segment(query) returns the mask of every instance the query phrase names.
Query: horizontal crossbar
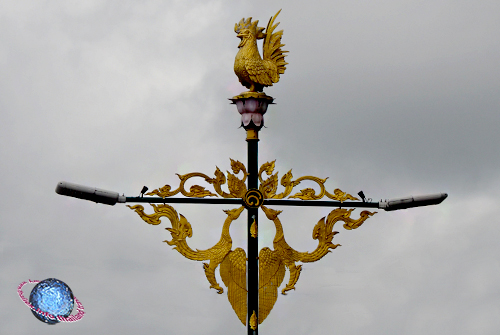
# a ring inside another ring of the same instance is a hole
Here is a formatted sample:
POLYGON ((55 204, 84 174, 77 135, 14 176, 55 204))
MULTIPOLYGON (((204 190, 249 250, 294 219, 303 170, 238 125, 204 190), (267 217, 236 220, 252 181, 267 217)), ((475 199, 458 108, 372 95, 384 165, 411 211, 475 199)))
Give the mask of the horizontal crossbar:
MULTIPOLYGON (((379 202, 372 202, 352 201, 346 202, 315 200, 298 200, 276 199, 264 199, 262 204, 270 206, 299 206, 304 207, 304 206, 327 207, 347 207, 370 208, 379 208, 379 202)), ((146 197, 126 197, 126 202, 143 203, 175 203, 198 204, 220 204, 243 205, 243 200, 240 198, 177 198, 146 197)))

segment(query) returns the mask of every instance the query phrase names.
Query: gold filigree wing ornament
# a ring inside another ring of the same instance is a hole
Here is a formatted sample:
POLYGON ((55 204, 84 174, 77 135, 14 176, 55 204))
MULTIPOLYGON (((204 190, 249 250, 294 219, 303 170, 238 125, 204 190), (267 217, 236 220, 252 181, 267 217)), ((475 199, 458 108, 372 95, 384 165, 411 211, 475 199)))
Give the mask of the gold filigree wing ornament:
POLYGON ((246 271, 246 252, 241 248, 237 248, 226 256, 220 267, 220 272, 221 278, 228 290, 228 299, 233 309, 243 325, 246 325, 247 307, 246 271))
MULTIPOLYGON (((259 311, 258 324, 262 323, 267 317, 272 309, 277 299, 279 287, 283 281, 285 274, 285 267, 277 252, 272 251, 268 248, 263 248, 259 254, 259 311)), ((238 248, 228 254, 222 263, 220 269, 221 278, 228 289, 228 299, 236 314, 242 323, 246 326, 247 306, 246 269, 246 254, 243 249, 238 248)))
POLYGON ((266 247, 262 249, 259 254, 259 313, 258 321, 260 325, 268 316, 277 300, 279 287, 282 283, 286 272, 284 263, 280 257, 279 252, 273 251, 266 247))

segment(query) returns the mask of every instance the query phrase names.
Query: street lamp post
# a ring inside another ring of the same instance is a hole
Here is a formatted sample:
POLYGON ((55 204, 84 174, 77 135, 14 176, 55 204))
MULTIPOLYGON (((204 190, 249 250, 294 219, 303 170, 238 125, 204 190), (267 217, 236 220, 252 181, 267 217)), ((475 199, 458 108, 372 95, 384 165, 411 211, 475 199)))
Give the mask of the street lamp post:
POLYGON ((278 194, 278 173, 274 174, 274 161, 263 164, 259 170, 258 159, 259 132, 264 124, 264 115, 274 99, 262 92, 263 88, 277 82, 286 69, 284 59, 286 51, 281 50, 282 31, 275 32, 275 21, 279 11, 269 22, 266 29, 257 26, 258 22, 243 18, 235 27, 235 31, 241 40, 235 62, 234 69, 241 83, 250 90, 230 99, 241 115, 241 124, 246 131, 247 151, 247 166, 231 159, 231 166, 233 173, 227 172, 227 176, 217 168, 213 177, 197 172, 179 175, 180 183, 178 188, 173 190, 169 184, 145 194, 148 188, 143 189, 140 197, 128 197, 115 192, 64 182, 57 183, 56 193, 109 205, 120 203, 137 203, 130 207, 147 223, 157 225, 162 217, 167 217, 171 224, 170 233, 173 240, 167 242, 188 259, 209 262, 203 264, 207 280, 220 295, 224 290, 215 279, 215 269, 220 266, 220 276, 228 292, 228 299, 241 322, 246 325, 249 335, 258 335, 258 324, 263 322, 273 308, 287 268, 290 272, 289 281, 282 290, 282 294, 294 289, 302 269, 296 262, 315 262, 340 245, 331 242, 337 232, 332 229, 338 221, 344 222, 343 228, 350 230, 359 228, 364 221, 377 212, 362 211, 358 219, 350 218, 353 208, 373 208, 388 211, 439 204, 447 197, 446 193, 378 201, 367 201, 362 191, 358 193, 362 200, 338 189, 330 194, 325 187, 326 179, 310 176, 300 177, 294 180, 291 170, 281 178, 282 192, 278 194), (185 217, 168 204, 176 203, 211 204, 240 206, 234 209, 224 211, 227 215, 222 230, 220 241, 210 249, 204 250, 192 249, 185 240, 192 236, 192 227, 185 217), (279 218, 280 211, 271 209, 275 206, 307 206, 336 207, 313 227, 313 238, 318 240, 318 247, 312 252, 298 252, 288 245, 285 239, 283 227, 279 218), (232 249, 232 241, 228 226, 247 209, 247 256, 242 248, 232 249), (259 213, 262 209, 267 219, 275 223, 276 233, 273 243, 274 251, 268 248, 258 249, 259 213), (194 177, 202 178, 213 187, 215 194, 199 184, 185 190, 185 182, 194 177), (315 182, 320 189, 318 193, 313 188, 305 188, 292 195, 292 190, 304 181, 315 182), (146 214, 141 203, 150 203, 155 213, 146 214), (263 58, 258 54, 257 39, 263 39, 263 58), (227 183, 229 193, 221 189, 227 183), (173 196, 183 194, 182 198, 173 196), (330 200, 320 200, 325 197, 330 200))

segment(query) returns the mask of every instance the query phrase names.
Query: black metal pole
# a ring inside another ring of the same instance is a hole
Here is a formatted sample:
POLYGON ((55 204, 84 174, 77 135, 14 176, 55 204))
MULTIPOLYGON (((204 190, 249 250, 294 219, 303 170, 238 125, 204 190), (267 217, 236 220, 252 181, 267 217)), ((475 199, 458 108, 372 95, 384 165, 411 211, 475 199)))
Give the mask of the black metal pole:
MULTIPOLYGON (((259 291, 259 273, 258 250, 258 237, 255 233, 258 229, 258 208, 248 208, 248 215, 247 236, 248 240, 247 285, 247 325, 248 335, 258 335, 259 291), (253 314, 255 314, 257 322, 250 322, 253 314), (253 229, 251 225, 255 225, 253 229)), ((248 189, 258 189, 258 140, 257 136, 247 136, 248 150, 248 176, 247 185, 248 189)), ((255 135, 259 132, 256 130, 246 130, 255 135)))

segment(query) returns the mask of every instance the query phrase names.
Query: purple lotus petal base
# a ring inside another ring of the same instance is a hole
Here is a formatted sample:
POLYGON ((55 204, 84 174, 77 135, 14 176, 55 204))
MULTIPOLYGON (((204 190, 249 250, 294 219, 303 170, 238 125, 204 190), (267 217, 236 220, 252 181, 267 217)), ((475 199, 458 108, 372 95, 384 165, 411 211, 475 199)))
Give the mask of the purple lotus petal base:
POLYGON ((246 92, 241 94, 230 99, 232 103, 236 105, 238 111, 241 115, 241 122, 243 127, 247 130, 251 129, 260 130, 264 125, 264 115, 267 111, 268 105, 273 103, 273 98, 262 93, 250 92, 246 92))

